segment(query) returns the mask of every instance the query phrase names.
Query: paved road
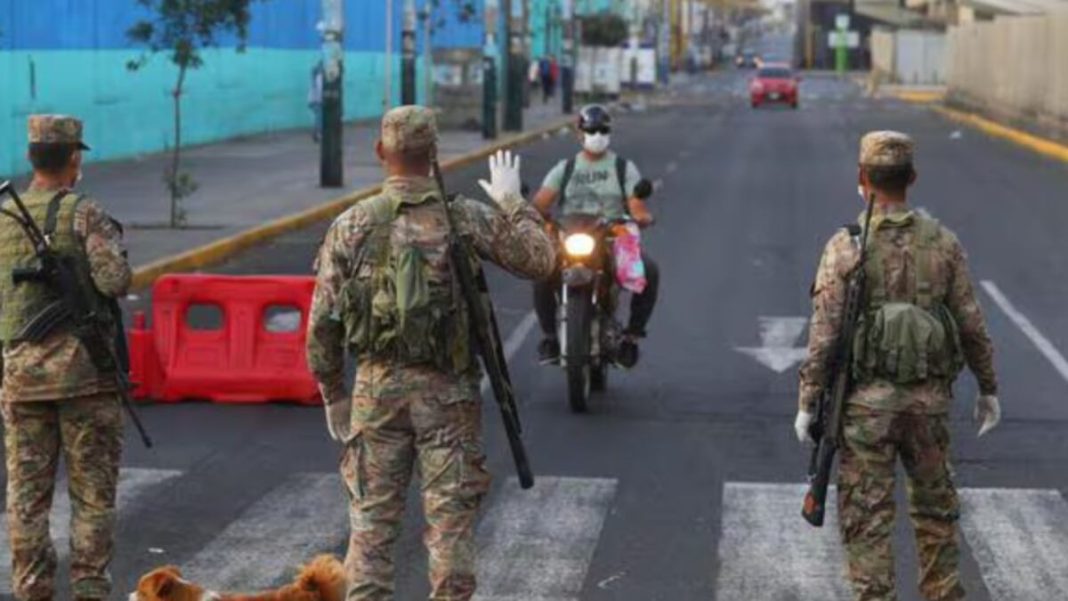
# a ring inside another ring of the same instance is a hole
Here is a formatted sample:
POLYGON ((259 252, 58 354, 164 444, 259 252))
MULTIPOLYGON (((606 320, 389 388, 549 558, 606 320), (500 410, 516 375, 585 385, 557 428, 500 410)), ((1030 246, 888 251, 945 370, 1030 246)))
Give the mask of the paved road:
MULTIPOLYGON (((834 532, 809 529, 798 516, 805 457, 791 436, 797 384, 794 366, 775 372, 738 349, 762 346, 762 325, 769 342, 788 349, 802 344, 808 287, 824 240, 862 209, 855 192, 857 140, 865 130, 894 127, 917 137, 919 177, 913 200, 955 230, 968 247, 998 353, 1005 421, 998 431, 977 442, 969 408, 977 390, 970 375, 961 379, 952 416, 953 456, 965 504, 963 571, 970 599, 988 601, 1068 598, 1068 402, 1068 317, 1061 302, 1068 294, 1068 251, 1062 242, 1068 169, 942 120, 919 106, 862 98, 854 85, 818 74, 806 77, 800 110, 749 110, 743 74, 726 73, 691 80, 671 105, 620 115, 614 146, 662 184, 654 205, 660 221, 646 241, 663 270, 662 297, 639 367, 628 373, 612 373, 609 392, 595 400, 588 416, 568 413, 562 373, 534 365, 536 334, 523 337, 512 362, 516 387, 523 398, 529 450, 540 480, 533 492, 518 492, 492 407, 487 407, 488 446, 496 481, 480 528, 482 600, 622 601, 847 599, 834 532)), ((177 563, 213 586, 265 587, 315 550, 343 551, 345 522, 341 489, 334 474, 339 450, 327 441, 321 411, 295 406, 147 406, 142 414, 159 441, 159 449, 146 453, 129 437, 119 553, 114 566, 118 591, 128 590, 141 572, 159 563, 177 563)), ((228 273, 306 273, 322 226, 288 236, 219 268, 228 273)), ((399 600, 426 595, 417 502, 413 501, 398 552, 399 600)), ((495 272, 491 282, 506 333, 522 326, 531 308, 529 287, 495 272)), ((532 182, 575 146, 569 138, 555 138, 525 149, 524 165, 532 182)), ((906 515, 901 515, 897 537, 902 600, 919 600, 906 515)), ((453 188, 475 194, 476 167, 449 177, 453 188)))

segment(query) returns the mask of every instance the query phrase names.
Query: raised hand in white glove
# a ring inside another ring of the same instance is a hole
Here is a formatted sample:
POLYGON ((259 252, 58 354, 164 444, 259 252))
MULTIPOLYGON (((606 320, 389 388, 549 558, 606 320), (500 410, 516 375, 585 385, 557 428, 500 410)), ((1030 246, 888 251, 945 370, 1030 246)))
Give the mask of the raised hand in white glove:
POLYGON ((1001 411, 998 398, 994 395, 980 395, 977 399, 974 412, 974 419, 981 425, 977 436, 981 437, 999 424, 1001 417, 1001 411))
POLYGON ((328 431, 331 438, 337 442, 346 443, 349 437, 351 428, 351 416, 352 404, 350 400, 341 395, 330 398, 324 395, 324 407, 326 415, 328 431))
POLYGON ((810 432, 810 427, 814 418, 813 414, 802 410, 797 413, 794 425, 794 431, 800 444, 815 444, 810 432))
POLYGON ((521 192, 520 159, 519 155, 514 155, 509 151, 501 150, 489 157, 490 181, 479 180, 479 184, 489 197, 493 199, 503 210, 508 211, 524 201, 521 192))

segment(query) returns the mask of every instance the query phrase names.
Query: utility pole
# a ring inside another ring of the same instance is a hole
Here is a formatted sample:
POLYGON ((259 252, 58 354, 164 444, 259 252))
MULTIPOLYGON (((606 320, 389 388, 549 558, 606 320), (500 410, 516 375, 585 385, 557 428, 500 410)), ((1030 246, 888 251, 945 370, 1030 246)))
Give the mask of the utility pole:
POLYGON ((343 0, 322 0, 322 19, 321 23, 323 71, 322 80, 322 126, 320 150, 320 187, 341 187, 343 183, 343 106, 342 102, 343 78, 343 0))
POLYGON ((402 39, 401 105, 416 105, 416 15, 415 0, 404 0, 402 39))
POLYGON ((561 56, 559 60, 561 80, 561 105, 563 114, 571 114, 573 110, 574 80, 575 50, 575 17, 573 0, 562 0, 562 32, 563 46, 561 56))
POLYGON ((497 59, 499 52, 497 37, 497 29, 499 17, 499 0, 486 0, 484 8, 484 27, 482 80, 483 88, 482 134, 484 139, 492 139, 497 137, 498 99, 497 59))
POLYGON ((504 131, 523 131, 523 87, 525 78, 522 51, 522 36, 523 0, 503 0, 506 28, 506 37, 507 43, 505 77, 505 101, 503 127, 504 131))
POLYGON ((427 0, 423 14, 425 54, 424 67, 424 78, 425 98, 423 104, 428 107, 434 106, 434 87, 433 74, 434 68, 433 45, 433 0, 427 0))
POLYGON ((661 84, 666 85, 670 82, 671 51, 671 30, 670 26, 671 18, 671 0, 663 0, 660 4, 660 16, 657 36, 658 38, 658 58, 659 76, 661 84))

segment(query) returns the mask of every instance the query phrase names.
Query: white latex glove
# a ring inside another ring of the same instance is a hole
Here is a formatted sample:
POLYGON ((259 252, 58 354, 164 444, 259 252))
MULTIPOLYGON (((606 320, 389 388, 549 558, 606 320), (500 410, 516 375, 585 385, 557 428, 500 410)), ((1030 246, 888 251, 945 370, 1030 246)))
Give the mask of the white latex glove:
POLYGON ((351 426, 351 415, 352 405, 351 400, 343 397, 332 399, 324 397, 324 407, 329 435, 335 442, 346 443, 349 437, 351 426))
POLYGON ((814 418, 813 414, 802 410, 797 413, 794 425, 794 431, 800 444, 816 444, 810 433, 810 427, 814 418))
POLYGON ((519 155, 514 155, 509 151, 501 150, 489 157, 490 181, 479 180, 479 184, 489 197, 493 199, 503 210, 508 211, 523 201, 521 193, 520 160, 519 155))
POLYGON ((977 436, 981 437, 999 424, 1001 417, 1001 411, 999 401, 997 397, 993 395, 980 395, 977 399, 974 412, 974 418, 981 425, 977 436))

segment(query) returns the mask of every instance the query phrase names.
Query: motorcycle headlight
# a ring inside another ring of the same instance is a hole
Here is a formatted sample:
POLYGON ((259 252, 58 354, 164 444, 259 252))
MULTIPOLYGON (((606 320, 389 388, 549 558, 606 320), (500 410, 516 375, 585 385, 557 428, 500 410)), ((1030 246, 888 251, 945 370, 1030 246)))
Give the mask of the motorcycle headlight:
POLYGON ((569 235, 565 238, 564 243, 565 250, 569 256, 584 257, 591 255, 595 247, 595 240, 591 235, 584 233, 577 233, 569 235))

